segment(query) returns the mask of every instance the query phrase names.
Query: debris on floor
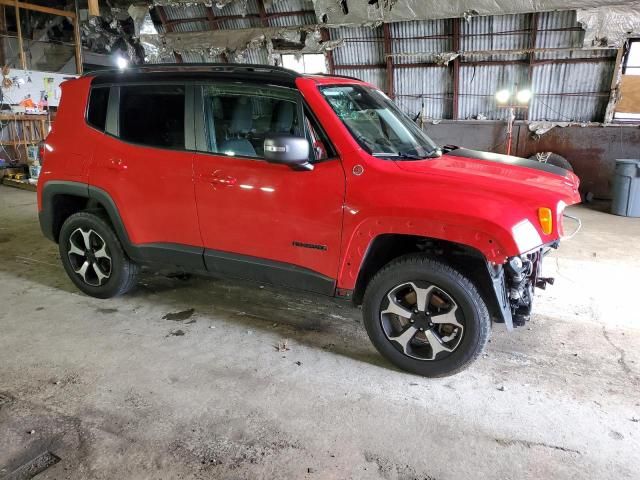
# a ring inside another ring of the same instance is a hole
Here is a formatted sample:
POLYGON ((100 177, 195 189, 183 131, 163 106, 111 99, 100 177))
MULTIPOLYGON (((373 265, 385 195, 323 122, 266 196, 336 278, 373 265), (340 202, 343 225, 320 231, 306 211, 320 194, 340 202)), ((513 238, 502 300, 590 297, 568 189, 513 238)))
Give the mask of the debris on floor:
POLYGON ((183 321, 190 318, 194 314, 195 310, 194 308, 190 308, 190 309, 182 311, 172 313, 168 313, 162 317, 164 320, 177 321, 183 321))
POLYGON ((281 352, 287 351, 290 350, 289 345, 289 341, 288 339, 284 339, 279 341, 275 348, 276 348, 276 351, 281 352))

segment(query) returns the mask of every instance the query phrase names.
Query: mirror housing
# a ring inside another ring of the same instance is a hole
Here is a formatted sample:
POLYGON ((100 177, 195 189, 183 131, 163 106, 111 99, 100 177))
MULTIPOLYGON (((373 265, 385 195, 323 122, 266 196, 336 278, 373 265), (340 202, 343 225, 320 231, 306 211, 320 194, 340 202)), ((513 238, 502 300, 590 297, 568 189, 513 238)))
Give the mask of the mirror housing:
POLYGON ((306 138, 285 134, 275 134, 266 136, 264 140, 264 156, 267 162, 286 164, 296 169, 305 170, 312 170, 313 166, 309 161, 309 156, 310 152, 309 143, 306 138))

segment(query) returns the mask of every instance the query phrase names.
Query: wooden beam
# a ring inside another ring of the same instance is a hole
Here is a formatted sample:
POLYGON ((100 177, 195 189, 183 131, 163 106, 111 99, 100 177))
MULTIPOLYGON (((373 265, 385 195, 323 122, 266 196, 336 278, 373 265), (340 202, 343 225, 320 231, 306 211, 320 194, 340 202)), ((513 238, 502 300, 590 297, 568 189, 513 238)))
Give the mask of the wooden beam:
POLYGON ((74 1, 75 14, 75 18, 71 19, 74 29, 74 36, 75 58, 76 68, 78 75, 83 73, 82 45, 80 26, 79 5, 77 0, 74 1))
POLYGON ((73 19, 74 33, 75 60, 77 73, 82 75, 83 71, 82 50, 81 36, 80 27, 80 19, 76 17, 73 19))
POLYGON ((625 56, 625 52, 628 46, 627 41, 623 46, 618 49, 615 66, 613 73, 613 77, 611 82, 609 100, 605 112, 604 123, 611 123, 614 118, 618 100, 619 100, 619 92, 622 76, 623 64, 625 56))
POLYGON ((88 12, 90 16, 100 16, 99 0, 88 0, 88 12))
POLYGON ((21 67, 24 71, 27 69, 26 60, 23 44, 21 24, 20 14, 20 10, 17 2, 14 3, 15 9, 15 14, 17 30, 19 55, 21 67))
POLYGON ((24 2, 19 2, 16 0, 0 0, 0 5, 14 6, 18 8, 29 10, 36 11, 43 13, 47 13, 52 15, 63 16, 70 18, 76 18, 75 12, 42 6, 24 2))
POLYGON ((4 5, 0 5, 0 66, 4 66, 6 64, 5 47, 5 38, 7 33, 6 24, 6 14, 4 5))

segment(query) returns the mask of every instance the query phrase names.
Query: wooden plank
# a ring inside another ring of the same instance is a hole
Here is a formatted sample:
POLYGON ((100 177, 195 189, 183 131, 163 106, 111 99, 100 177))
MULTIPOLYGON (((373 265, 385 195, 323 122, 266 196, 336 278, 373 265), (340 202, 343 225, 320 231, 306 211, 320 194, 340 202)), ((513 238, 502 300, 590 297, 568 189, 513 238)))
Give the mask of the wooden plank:
POLYGON ((29 3, 21 2, 14 0, 0 0, 0 5, 16 6, 22 9, 30 10, 60 16, 64 16, 70 18, 75 18, 76 16, 75 12, 69 11, 37 5, 29 3))
POLYGON ((21 26, 20 11, 19 7, 17 2, 15 2, 15 14, 17 30, 18 42, 19 54, 21 66, 22 69, 25 70, 27 69, 23 43, 21 26))
POLYGON ((620 98, 616 107, 616 112, 625 113, 640 113, 640 76, 634 75, 622 75, 622 78, 620 86, 620 98))
POLYGON ((82 74, 83 72, 82 56, 81 37, 80 29, 79 25, 80 21, 77 17, 73 19, 74 33, 75 61, 76 65, 76 69, 78 74, 82 74))
POLYGON ((100 0, 88 0, 88 12, 90 16, 100 16, 99 1, 100 0))
POLYGON ((11 179, 4 177, 2 180, 2 184, 4 185, 22 189, 35 192, 37 190, 37 186, 30 183, 26 181, 22 181, 11 179))

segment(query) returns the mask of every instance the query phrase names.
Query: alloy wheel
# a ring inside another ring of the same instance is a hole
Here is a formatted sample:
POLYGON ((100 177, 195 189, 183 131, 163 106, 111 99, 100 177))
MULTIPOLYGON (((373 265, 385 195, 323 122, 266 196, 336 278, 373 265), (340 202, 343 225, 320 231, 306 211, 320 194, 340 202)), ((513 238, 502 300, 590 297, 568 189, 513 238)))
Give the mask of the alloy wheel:
POLYGON ((450 294, 435 285, 424 282, 407 282, 396 286, 389 291, 381 303, 380 312, 380 320, 385 335, 395 348, 410 357, 425 361, 440 360, 450 355, 460 345, 464 332, 464 314, 450 294))
POLYGON ((73 231, 69 237, 68 257, 73 271, 88 285, 96 287, 102 285, 110 278, 112 269, 112 260, 105 241, 94 229, 88 229, 78 228, 73 231))

